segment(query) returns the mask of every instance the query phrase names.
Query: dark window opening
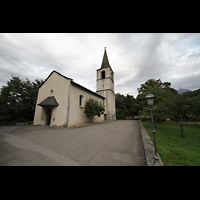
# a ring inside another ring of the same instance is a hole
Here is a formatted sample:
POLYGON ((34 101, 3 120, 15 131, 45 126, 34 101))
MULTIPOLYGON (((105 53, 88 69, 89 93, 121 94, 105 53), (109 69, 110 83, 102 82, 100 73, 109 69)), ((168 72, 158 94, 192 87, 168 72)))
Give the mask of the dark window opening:
POLYGON ((105 71, 102 71, 101 74, 103 80, 105 77, 105 71))
POLYGON ((79 100, 79 106, 83 105, 82 104, 82 97, 84 96, 80 95, 80 100, 79 98, 80 102, 79 100))

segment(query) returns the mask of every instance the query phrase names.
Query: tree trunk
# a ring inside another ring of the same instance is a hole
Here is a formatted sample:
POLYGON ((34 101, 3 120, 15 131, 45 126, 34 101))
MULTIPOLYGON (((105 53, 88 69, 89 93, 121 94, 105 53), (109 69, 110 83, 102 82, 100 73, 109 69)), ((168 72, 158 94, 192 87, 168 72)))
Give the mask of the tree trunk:
POLYGON ((91 118, 90 116, 91 124, 93 122, 94 116, 92 116, 91 118))
POLYGON ((181 131, 182 140, 183 139, 185 139, 183 127, 183 125, 180 125, 181 131))

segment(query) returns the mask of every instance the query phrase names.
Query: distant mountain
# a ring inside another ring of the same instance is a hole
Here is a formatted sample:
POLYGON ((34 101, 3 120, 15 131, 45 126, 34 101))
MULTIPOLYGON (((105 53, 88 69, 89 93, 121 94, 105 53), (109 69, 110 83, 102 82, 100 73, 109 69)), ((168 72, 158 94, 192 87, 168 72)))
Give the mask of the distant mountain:
POLYGON ((178 94, 183 94, 181 93, 189 92, 191 90, 185 89, 184 89, 180 87, 180 89, 177 89, 178 94))
POLYGON ((186 92, 182 95, 190 97, 199 96, 200 98, 200 88, 192 91, 190 91, 186 92))

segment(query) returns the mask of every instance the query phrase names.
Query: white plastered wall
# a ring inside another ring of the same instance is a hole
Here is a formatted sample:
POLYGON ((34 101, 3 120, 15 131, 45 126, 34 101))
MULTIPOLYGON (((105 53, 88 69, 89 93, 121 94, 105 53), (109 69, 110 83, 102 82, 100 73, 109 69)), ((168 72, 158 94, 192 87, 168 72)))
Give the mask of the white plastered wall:
POLYGON ((59 106, 56 107, 52 109, 51 120, 50 126, 57 125, 55 126, 60 126, 65 125, 67 121, 68 105, 68 97, 70 80, 66 79, 54 71, 49 78, 46 81, 40 88, 38 92, 38 96, 35 110, 34 122, 32 123, 35 125, 45 125, 46 123, 46 110, 40 106, 37 105, 37 104, 41 102, 45 99, 50 96, 54 96, 59 105, 59 106), (51 94, 50 90, 53 90, 53 93, 51 94))
POLYGON ((97 80, 96 91, 111 89, 114 93, 115 92, 114 89, 114 75, 112 77, 111 75, 112 72, 110 68, 107 68, 99 70, 97 72, 97 80), (101 79, 101 75, 102 71, 105 71, 105 78, 103 79, 101 79), (111 76, 113 79, 112 81, 111 76))
MULTIPOLYGON (((68 127, 86 123, 90 123, 90 121, 87 117, 84 112, 84 106, 87 99, 88 98, 92 98, 103 104, 103 98, 97 96, 87 91, 72 84, 70 84, 70 91, 69 96, 70 94, 70 99, 69 108, 70 108, 69 112, 68 127), (80 106, 80 95, 82 95, 82 106, 80 106)), ((104 120, 104 116, 102 114, 100 117, 96 116, 95 117, 93 121, 93 122, 102 121, 104 120)))
POLYGON ((112 72, 110 68, 105 68, 103 69, 97 70, 97 84, 96 89, 97 87, 97 93, 100 95, 105 97, 104 104, 106 109, 105 114, 107 114, 107 120, 116 120, 115 102, 114 78, 114 74, 113 77, 111 74, 112 72), (103 80, 101 76, 102 71, 105 71, 105 77, 103 80), (111 76, 113 78, 113 82, 111 78, 111 76))

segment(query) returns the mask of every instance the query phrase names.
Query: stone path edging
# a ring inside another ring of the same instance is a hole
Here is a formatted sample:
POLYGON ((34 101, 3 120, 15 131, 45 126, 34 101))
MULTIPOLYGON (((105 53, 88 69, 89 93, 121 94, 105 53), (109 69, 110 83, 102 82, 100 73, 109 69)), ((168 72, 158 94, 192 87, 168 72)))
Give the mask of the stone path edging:
MULTIPOLYGON (((140 126, 143 142, 144 149, 147 165, 148 166, 152 166, 154 159, 155 151, 154 146, 146 130, 141 121, 142 120, 138 120, 140 121, 140 126)), ((161 166, 165 166, 164 165, 158 153, 159 160, 161 164, 161 166)))

